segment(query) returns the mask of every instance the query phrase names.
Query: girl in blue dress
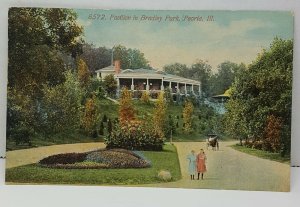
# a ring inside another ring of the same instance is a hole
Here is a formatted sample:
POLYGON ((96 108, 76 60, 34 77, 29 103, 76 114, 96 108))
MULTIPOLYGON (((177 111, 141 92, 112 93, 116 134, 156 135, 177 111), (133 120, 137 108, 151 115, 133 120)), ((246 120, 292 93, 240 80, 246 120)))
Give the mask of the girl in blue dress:
POLYGON ((187 157, 189 164, 188 162, 189 166, 188 164, 188 170, 191 177, 191 180, 194 180, 194 178, 196 171, 196 157, 195 152, 193 149, 190 154, 187 157))

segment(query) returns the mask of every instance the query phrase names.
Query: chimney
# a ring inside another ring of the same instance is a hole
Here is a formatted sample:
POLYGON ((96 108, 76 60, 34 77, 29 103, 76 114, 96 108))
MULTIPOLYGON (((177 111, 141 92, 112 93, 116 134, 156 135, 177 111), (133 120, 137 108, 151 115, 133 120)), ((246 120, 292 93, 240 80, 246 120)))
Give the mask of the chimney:
POLYGON ((120 60, 115 60, 114 63, 115 74, 119 74, 121 71, 121 65, 120 60))

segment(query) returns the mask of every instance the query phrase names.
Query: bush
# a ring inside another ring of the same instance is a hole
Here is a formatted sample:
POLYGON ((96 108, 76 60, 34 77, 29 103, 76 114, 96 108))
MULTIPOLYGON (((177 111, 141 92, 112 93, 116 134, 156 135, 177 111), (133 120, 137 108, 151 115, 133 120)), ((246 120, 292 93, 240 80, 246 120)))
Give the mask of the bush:
POLYGON ((104 125, 102 121, 100 124, 99 133, 100 135, 104 135, 104 125))
POLYGON ((166 181, 166 182, 171 180, 172 178, 171 173, 170 172, 165 170, 161 170, 158 174, 158 178, 161 180, 166 181))
POLYGON ((106 123, 107 121, 107 117, 105 113, 102 119, 102 122, 106 123))
POLYGON ((150 126, 149 123, 145 123, 138 121, 129 121, 131 122, 126 122, 120 127, 116 126, 112 133, 108 135, 105 139, 106 144, 108 149, 115 148, 122 148, 132 150, 150 150, 161 151, 164 141, 158 133, 153 132, 153 127, 150 126))
POLYGON ((151 163, 145 159, 140 154, 142 153, 137 154, 131 151, 126 150, 122 149, 113 149, 109 150, 104 149, 85 153, 70 153, 53 155, 43 159, 39 161, 39 164, 44 167, 56 168, 73 169, 101 169, 106 168, 104 169, 111 168, 143 168, 150 167, 151 163))
POLYGON ((252 148, 259 149, 257 150, 262 150, 263 148, 263 142, 261 141, 257 141, 252 143, 252 148))
POLYGON ((31 145, 30 135, 32 134, 30 130, 24 127, 21 127, 16 130, 15 131, 12 136, 13 136, 13 137, 15 141, 16 145, 23 144, 28 144, 30 147, 31 145))

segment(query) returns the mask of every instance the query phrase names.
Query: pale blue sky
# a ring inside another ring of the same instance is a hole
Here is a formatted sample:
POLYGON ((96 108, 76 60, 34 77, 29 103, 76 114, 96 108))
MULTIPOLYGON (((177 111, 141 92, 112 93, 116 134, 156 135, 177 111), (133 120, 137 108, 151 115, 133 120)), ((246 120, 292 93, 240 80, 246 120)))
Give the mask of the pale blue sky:
POLYGON ((256 11, 174 11, 106 10, 76 10, 78 17, 78 21, 84 28, 84 38, 87 42, 95 44, 97 46, 105 46, 110 48, 116 45, 121 44, 129 48, 134 48, 138 49, 144 53, 146 58, 150 61, 150 65, 155 68, 160 69, 165 65, 177 62, 189 65, 193 64, 198 59, 207 60, 214 70, 221 62, 228 60, 238 63, 243 62, 247 64, 254 60, 262 48, 267 48, 273 40, 275 36, 285 39, 293 38, 293 16, 291 12, 256 11), (111 15, 116 15, 137 16, 139 20, 135 21, 131 20, 110 20, 111 15), (162 21, 140 21, 141 15, 162 17, 162 21), (204 21, 200 22, 196 21, 183 21, 184 16, 192 17, 197 16, 202 17, 204 21), (167 15, 172 16, 179 16, 180 21, 165 21, 167 15), (99 15, 99 19, 91 20, 88 16, 92 14, 99 15), (206 21, 207 16, 214 16, 214 22, 206 21), (105 15, 105 20, 100 19, 105 15))

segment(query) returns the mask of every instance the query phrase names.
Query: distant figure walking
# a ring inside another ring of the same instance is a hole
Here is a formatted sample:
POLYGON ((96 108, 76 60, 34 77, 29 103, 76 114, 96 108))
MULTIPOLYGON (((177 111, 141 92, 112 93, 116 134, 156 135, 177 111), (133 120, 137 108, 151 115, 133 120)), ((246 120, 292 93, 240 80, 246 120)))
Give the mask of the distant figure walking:
POLYGON ((203 181, 203 176, 206 171, 207 171, 206 166, 206 160, 207 158, 203 149, 201 149, 199 154, 197 156, 196 161, 197 165, 198 179, 199 181, 199 177, 201 173, 201 178, 203 181))
POLYGON ((189 163, 188 170, 191 177, 191 180, 194 180, 194 178, 196 171, 196 157, 195 152, 193 149, 190 154, 187 157, 189 163))

